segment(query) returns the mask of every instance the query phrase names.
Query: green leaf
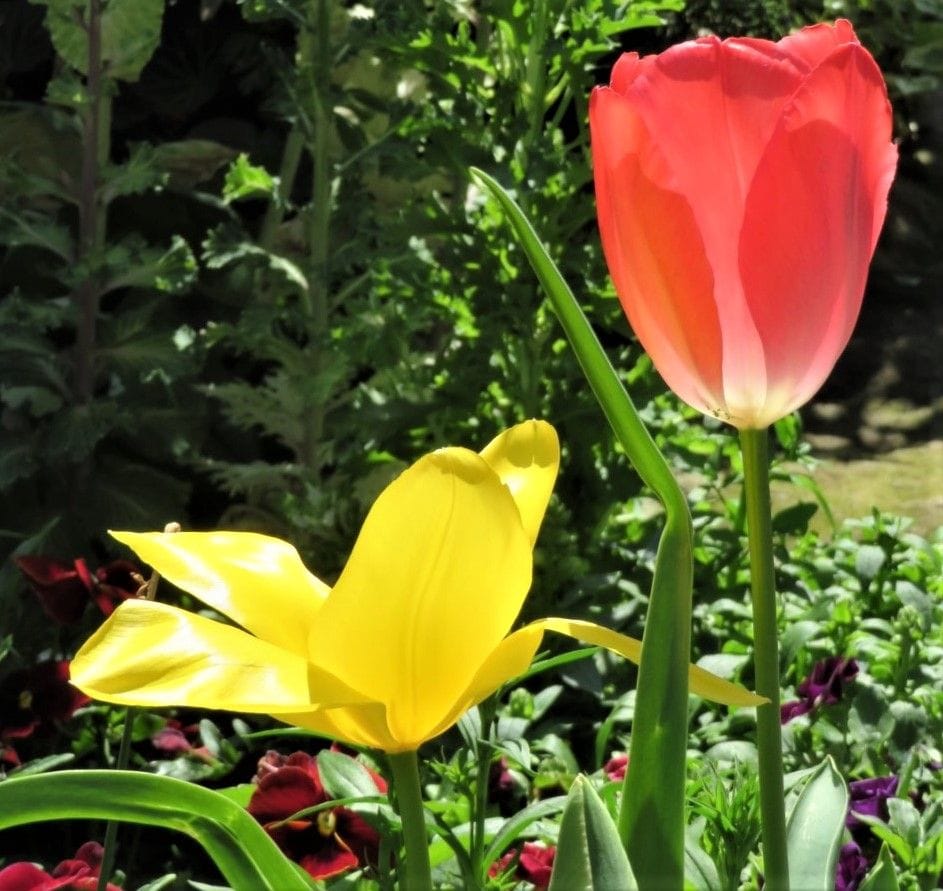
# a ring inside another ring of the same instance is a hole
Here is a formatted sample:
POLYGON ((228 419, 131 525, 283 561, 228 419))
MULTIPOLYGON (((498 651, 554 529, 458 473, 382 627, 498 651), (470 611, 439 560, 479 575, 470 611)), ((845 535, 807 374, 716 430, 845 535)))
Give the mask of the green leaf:
POLYGON ((276 181, 263 166, 252 165, 245 153, 241 153, 231 164, 226 174, 223 189, 223 196, 226 204, 246 198, 269 198, 276 190, 276 181))
POLYGON ((723 885, 714 862, 698 843, 688 839, 685 846, 685 888, 694 891, 723 891, 723 885))
POLYGON ((153 150, 153 164, 167 176, 167 183, 169 188, 186 191, 209 179, 222 167, 234 159, 236 152, 232 148, 210 140, 193 139, 159 144, 153 150))
POLYGON ((570 788, 561 824, 554 864, 548 891, 608 891, 613 888, 622 891, 635 891, 638 887, 613 819, 588 779, 578 775, 570 788))
POLYGON ((627 773, 619 826, 641 886, 680 887, 683 882, 684 834, 684 799, 693 571, 693 531, 687 500, 643 423, 578 303, 521 209, 497 182, 482 171, 472 168, 471 175, 497 202, 549 298, 590 385, 618 439, 642 480, 655 492, 666 508, 666 524, 658 547, 640 663, 630 756, 634 768, 627 773))
POLYGON ((483 864, 492 864, 519 837, 527 826, 545 817, 553 816, 564 809, 567 799, 563 796, 555 796, 551 798, 539 800, 529 805, 506 820, 495 834, 482 859, 483 864))
POLYGON ((34 777, 13 778, 0 782, 0 829, 44 821, 74 819, 115 820, 162 827, 182 832, 202 845, 233 888, 266 891, 309 891, 311 885, 282 854, 261 826, 241 807, 211 790, 174 779, 127 771, 84 770, 63 772, 34 777))
MULTIPOLYGON (((101 56, 106 75, 119 80, 135 81, 157 48, 160 37, 164 5, 164 0, 108 0, 101 13, 101 56)), ((88 58, 88 39, 84 24, 87 3, 74 0, 30 0, 30 2, 47 7, 46 24, 57 52, 71 67, 83 74, 87 74, 88 58)))
POLYGON ((887 845, 882 843, 881 850, 874 866, 858 887, 858 891, 900 891, 894 863, 887 845))
POLYGON ((378 789, 376 783, 365 766, 355 759, 342 753, 323 749, 316 757, 318 769, 324 788, 333 799, 347 799, 361 796, 372 797, 378 796, 378 789))
POLYGON ((805 891, 831 891, 834 887, 836 867, 842 841, 849 797, 847 788, 832 759, 828 757, 813 773, 799 795, 787 820, 787 838, 790 886, 805 891))

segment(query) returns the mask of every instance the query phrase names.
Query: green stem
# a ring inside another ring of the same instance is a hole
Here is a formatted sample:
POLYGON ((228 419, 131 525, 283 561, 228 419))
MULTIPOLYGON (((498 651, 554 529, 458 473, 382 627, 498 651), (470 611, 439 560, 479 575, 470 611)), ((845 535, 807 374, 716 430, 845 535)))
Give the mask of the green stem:
POLYGON ((405 850, 405 863, 400 872, 400 887, 405 891, 432 891, 431 869, 423 803, 419 774, 417 752, 411 751, 388 755, 398 810, 401 819, 405 850))
MULTIPOLYGON (((87 45, 86 107, 83 113, 82 156, 78 200, 78 260, 82 261, 98 252, 104 242, 106 223, 105 209, 100 200, 99 189, 100 172, 110 153, 110 99, 106 94, 102 63, 101 0, 89 0, 86 23, 87 45)), ((78 285, 73 295, 77 313, 76 329, 74 390, 77 402, 84 404, 90 402, 94 394, 94 361, 100 293, 100 285, 96 276, 91 275, 78 285)))
POLYGON ((757 708, 757 736, 765 887, 771 891, 785 891, 789 888, 780 715, 780 688, 777 615, 774 573, 769 479, 768 430, 740 430, 750 556, 753 611, 756 691, 770 702, 757 708))
POLYGON ((260 231, 259 245, 268 252, 273 248, 278 228, 284 217, 284 210, 292 192, 305 143, 303 127, 296 123, 287 136, 279 172, 278 195, 270 200, 260 231))
POLYGON ((491 696, 478 705, 481 727, 481 731, 476 747, 476 757, 477 771, 472 816, 470 850, 471 861, 476 870, 475 879, 478 887, 482 887, 490 864, 484 863, 485 833, 491 766, 495 746, 491 741, 491 727, 495 710, 496 698, 491 696))
MULTIPOLYGON (((111 819, 106 826, 103 843, 103 854, 97 886, 97 891, 106 891, 108 881, 113 871, 116 858, 118 822, 111 819)), ((137 710, 132 707, 128 707, 125 712, 125 720, 114 770, 125 770, 129 762, 133 731, 137 710)))

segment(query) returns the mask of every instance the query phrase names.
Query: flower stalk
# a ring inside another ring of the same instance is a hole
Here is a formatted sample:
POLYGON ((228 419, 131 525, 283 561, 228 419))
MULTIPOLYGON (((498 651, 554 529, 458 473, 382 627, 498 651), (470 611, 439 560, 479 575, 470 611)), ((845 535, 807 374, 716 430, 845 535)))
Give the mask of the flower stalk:
POLYGON ((405 863, 400 873, 400 886, 411 891, 432 891, 431 869, 417 756, 416 750, 398 753, 392 753, 388 756, 399 815, 402 821, 402 828, 405 851, 405 863))
POLYGON ((760 801, 765 887, 773 891, 785 891, 789 888, 780 713, 778 631, 773 557, 769 478, 768 429, 741 429, 740 438, 744 469, 744 491, 746 504, 751 574, 752 607, 753 611, 756 692, 770 700, 757 708, 757 740, 759 763, 760 801))

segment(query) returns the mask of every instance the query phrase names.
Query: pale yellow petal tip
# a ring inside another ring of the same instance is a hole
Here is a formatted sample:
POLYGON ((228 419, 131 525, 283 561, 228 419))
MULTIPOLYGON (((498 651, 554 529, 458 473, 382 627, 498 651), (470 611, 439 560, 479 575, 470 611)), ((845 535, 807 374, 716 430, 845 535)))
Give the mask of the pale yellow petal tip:
POLYGON ((559 466, 560 456, 559 438, 554 427, 545 421, 534 418, 507 429, 497 436, 481 451, 481 455, 490 463, 501 461, 520 468, 529 468, 535 466, 554 469, 559 466))

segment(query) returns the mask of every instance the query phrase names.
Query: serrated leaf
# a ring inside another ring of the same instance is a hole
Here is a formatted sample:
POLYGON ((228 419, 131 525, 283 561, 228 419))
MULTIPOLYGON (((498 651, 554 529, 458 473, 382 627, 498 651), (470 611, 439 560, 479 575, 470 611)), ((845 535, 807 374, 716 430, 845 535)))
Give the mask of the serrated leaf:
POLYGON ((20 246, 35 246, 51 252, 66 262, 71 262, 74 247, 72 235, 68 228, 57 223, 44 214, 27 210, 18 213, 0 208, 0 242, 9 248, 20 246))
POLYGON ((247 198, 267 198, 274 194, 276 186, 276 181, 264 167, 251 164, 246 153, 241 153, 231 164, 226 174, 223 189, 224 202, 229 203, 247 198))
POLYGON ((166 293, 180 293, 192 285, 196 278, 198 267, 197 261, 187 241, 178 235, 172 237, 170 247, 165 250, 142 245, 130 238, 112 250, 108 257, 108 265, 119 270, 113 273, 104 288, 105 292, 124 287, 136 287, 152 289, 166 293))
MULTIPOLYGON (((101 13, 101 55, 106 75, 111 78, 133 82, 137 80, 142 70, 156 50, 159 43, 165 0, 108 0, 101 13)), ((47 7, 46 25, 58 54, 76 71, 87 75, 88 59, 88 39, 82 20, 86 13, 86 3, 73 0, 30 0, 30 2, 47 7)))
POLYGON ((548 891, 609 891, 614 888, 635 891, 638 887, 613 819, 589 781, 584 776, 577 776, 570 788, 561 823, 556 854, 548 891))
POLYGON ((829 756, 813 773, 799 795, 787 820, 787 842, 790 886, 805 891, 831 891, 834 887, 836 868, 844 831, 849 797, 847 785, 829 756))
POLYGON ((156 160, 156 149, 147 143, 134 146, 127 160, 121 164, 108 164, 102 172, 103 187, 102 200, 107 203, 120 196, 139 194, 164 185, 167 180, 167 174, 158 167, 156 160))

